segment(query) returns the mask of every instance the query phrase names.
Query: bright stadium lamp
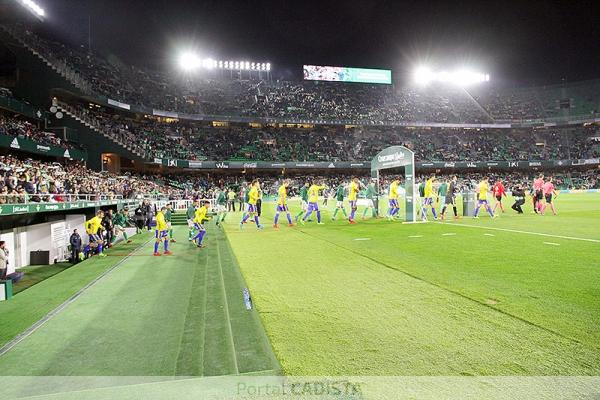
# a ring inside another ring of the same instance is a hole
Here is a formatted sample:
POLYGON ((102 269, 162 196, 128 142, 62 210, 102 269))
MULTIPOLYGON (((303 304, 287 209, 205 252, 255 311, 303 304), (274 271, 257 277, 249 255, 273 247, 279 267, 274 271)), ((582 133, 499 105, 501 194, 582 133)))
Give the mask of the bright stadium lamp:
POLYGON ((214 68, 215 66, 215 62, 213 59, 209 58, 203 60, 202 64, 203 68, 210 69, 214 68))
POLYGON ((37 16, 40 17, 44 17, 45 15, 45 10, 33 1, 31 0, 20 0, 21 3, 37 16))
POLYGON ((455 72, 451 75, 451 82, 459 86, 467 86, 478 83, 489 81, 489 75, 475 72, 468 70, 463 69, 455 72))
POLYGON ((479 73, 465 68, 452 71, 440 70, 442 71, 432 71, 426 67, 420 67, 415 70, 413 78, 416 83, 424 86, 432 82, 438 82, 450 84, 462 87, 480 83, 487 82, 490 80, 489 74, 479 73))
POLYGON ((271 65, 272 64, 268 63, 266 65, 266 70, 269 71, 270 71, 271 67, 271 65))
POLYGON ((190 71, 198 68, 202 66, 202 60, 196 54, 192 52, 187 51, 180 54, 179 59, 179 65, 183 70, 190 71))
POLYGON ((430 83, 435 77, 432 71, 427 67, 420 67, 415 70, 413 77, 415 82, 420 85, 426 85, 430 83))

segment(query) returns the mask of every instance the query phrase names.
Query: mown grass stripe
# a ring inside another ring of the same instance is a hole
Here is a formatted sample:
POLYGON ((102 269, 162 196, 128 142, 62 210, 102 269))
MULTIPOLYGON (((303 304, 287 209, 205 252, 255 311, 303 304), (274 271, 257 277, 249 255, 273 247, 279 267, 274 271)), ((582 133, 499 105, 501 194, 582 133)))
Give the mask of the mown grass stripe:
POLYGON ((567 335, 547 327, 543 326, 519 316, 498 308, 452 289, 443 286, 413 274, 390 265, 375 258, 346 247, 332 241, 311 234, 303 230, 296 230, 304 234, 331 244, 347 251, 370 260, 386 268, 399 272, 417 280, 421 281, 458 296, 473 302, 502 314, 520 321, 572 342, 593 348, 600 348, 600 346, 596 346, 583 342, 576 338, 567 335))
POLYGON ((21 342, 32 334, 42 326, 65 309, 89 289, 125 262, 135 253, 147 244, 152 239, 149 238, 126 256, 120 260, 114 265, 106 270, 71 296, 57 307, 51 311, 27 329, 8 342, 0 348, 0 357, 5 354, 21 342))
MULTIPOLYGON (((190 266, 193 270, 193 277, 188 291, 189 299, 180 345, 178 358, 175 370, 175 375, 191 376, 202 375, 203 365, 202 360, 204 347, 206 303, 207 293, 206 289, 208 258, 205 251, 198 254, 194 254, 192 258, 199 261, 190 266)), ((191 249, 187 251, 192 252, 197 249, 191 249)))
POLYGON ((243 289, 247 286, 238 264, 227 235, 219 232, 217 240, 224 239, 220 247, 226 289, 229 307, 230 318, 238 361, 239 374, 251 374, 255 371, 282 371, 279 363, 274 354, 270 343, 267 337, 257 310, 246 310, 242 295, 243 289))
POLYGON ((239 369, 235 347, 235 344, 231 324, 231 320, 229 312, 229 305, 228 303, 223 274, 223 268, 221 258, 221 253, 220 249, 219 240, 216 240, 217 251, 217 255, 219 268, 219 272, 223 297, 225 315, 227 323, 228 333, 232 352, 231 353, 235 369, 235 373, 239 375, 239 369))

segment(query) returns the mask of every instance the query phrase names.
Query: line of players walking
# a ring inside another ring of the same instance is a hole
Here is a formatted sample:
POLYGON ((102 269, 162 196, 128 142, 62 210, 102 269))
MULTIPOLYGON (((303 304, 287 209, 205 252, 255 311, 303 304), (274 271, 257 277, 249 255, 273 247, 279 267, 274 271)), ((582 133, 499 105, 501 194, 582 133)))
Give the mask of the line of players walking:
MULTIPOLYGON (((318 226, 324 224, 319 206, 319 197, 321 192, 329 188, 320 181, 307 182, 300 189, 299 193, 302 204, 301 211, 292 219, 288 204, 288 192, 291 180, 286 180, 278 187, 276 209, 272 227, 279 229, 280 214, 285 214, 288 226, 303 225, 315 214, 318 226)), ((440 219, 445 220, 447 210, 451 207, 455 218, 460 218, 455 201, 460 190, 457 175, 438 183, 433 174, 418 186, 420 202, 420 216, 426 221, 429 208, 434 219, 438 219, 436 205, 443 198, 443 205, 440 212, 440 219)), ((340 211, 350 224, 356 224, 356 217, 359 192, 363 191, 366 200, 362 218, 365 219, 369 209, 373 218, 378 218, 378 198, 374 180, 365 185, 357 178, 353 178, 348 185, 340 184, 335 190, 336 207, 331 219, 335 220, 340 211), (344 205, 346 193, 350 207, 350 215, 346 211, 344 205)), ((488 178, 483 178, 476 187, 477 205, 474 212, 474 218, 479 218, 479 211, 483 206, 492 218, 497 217, 496 209, 505 212, 503 201, 507 196, 506 188, 499 178, 490 189, 488 178), (493 209, 488 201, 489 193, 496 200, 493 209)), ((200 248, 205 247, 203 243, 206 234, 205 223, 213 218, 209 215, 210 201, 194 201, 188 208, 186 214, 189 229, 188 240, 200 248)), ((543 215, 548 205, 556 215, 556 209, 552 200, 557 194, 551 176, 546 181, 541 174, 533 183, 530 193, 533 200, 534 212, 543 215)), ((259 179, 254 179, 246 189, 244 196, 246 206, 239 224, 240 230, 249 222, 254 222, 257 229, 264 229, 260 222, 261 194, 259 179)), ((154 256, 160 256, 159 247, 162 241, 165 256, 173 253, 168 249, 169 241, 173 242, 171 221, 172 207, 168 204, 156 213, 154 256)), ((400 179, 394 178, 389 186, 387 219, 391 221, 399 219, 400 179)), ((217 226, 221 226, 227 214, 228 192, 223 190, 218 193, 215 206, 217 226)), ((101 255, 103 239, 97 236, 98 225, 104 215, 98 215, 86 223, 86 230, 90 236, 90 242, 96 242, 101 255)), ((515 201, 511 208, 522 215, 527 192, 519 184, 511 190, 515 201)), ((125 234, 119 221, 115 226, 125 234)), ((322 203, 327 206, 327 195, 322 203)))
MULTIPOLYGON (((436 208, 434 204, 434 199, 438 202, 440 198, 444 198, 444 204, 441 210, 440 219, 444 220, 447 207, 452 206, 455 219, 459 218, 456 205, 456 197, 459 191, 457 183, 457 176, 454 176, 447 181, 443 179, 436 191, 435 187, 436 177, 433 173, 429 178, 420 184, 418 189, 421 200, 421 218, 426 220, 428 208, 430 208, 433 218, 437 220, 436 208)), ((501 179, 497 179, 490 190, 489 179, 483 178, 475 188, 477 203, 474 213, 474 218, 479 218, 479 211, 483 206, 492 218, 497 217, 496 211, 498 208, 504 213, 503 199, 508 197, 506 189, 501 179), (494 198, 494 207, 492 208, 488 200, 489 193, 494 198)), ((533 211, 537 214, 544 215, 547 207, 549 206, 555 216, 557 212, 553 200, 558 194, 553 183, 553 178, 544 179, 544 175, 540 174, 534 181, 529 191, 533 204, 533 211)), ((518 184, 512 190, 514 202, 511 208, 521 215, 524 211, 522 207, 526 202, 527 192, 525 188, 518 184)))

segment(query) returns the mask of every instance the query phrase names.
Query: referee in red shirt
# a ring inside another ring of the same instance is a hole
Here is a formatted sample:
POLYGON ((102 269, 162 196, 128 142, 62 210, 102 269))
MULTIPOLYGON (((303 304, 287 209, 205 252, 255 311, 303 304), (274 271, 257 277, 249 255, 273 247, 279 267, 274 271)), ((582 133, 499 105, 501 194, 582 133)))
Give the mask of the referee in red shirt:
POLYGON ((504 186, 501 180, 499 179, 498 178, 493 186, 492 191, 496 201, 493 210, 494 214, 496 209, 499 206, 503 214, 505 212, 504 207, 502 203, 502 196, 507 197, 506 191, 504 186))

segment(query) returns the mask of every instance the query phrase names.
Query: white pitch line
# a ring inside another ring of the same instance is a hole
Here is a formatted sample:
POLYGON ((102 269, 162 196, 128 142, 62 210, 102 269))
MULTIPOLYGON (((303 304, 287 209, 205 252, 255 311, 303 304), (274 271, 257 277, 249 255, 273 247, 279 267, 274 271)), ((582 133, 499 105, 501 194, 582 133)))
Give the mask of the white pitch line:
POLYGON ((370 238, 356 238, 353 240, 358 241, 367 241, 372 239, 370 238))
POLYGON ((456 233, 443 233, 442 236, 452 236, 456 235, 456 233))
POLYGON ((555 246, 560 246, 560 244, 559 243, 549 242, 543 242, 543 244, 555 246))
POLYGON ((548 234, 543 233, 526 231, 510 229, 506 228, 488 227, 472 225, 457 223, 453 223, 452 227, 453 226, 461 226, 465 227, 482 229, 487 230, 492 230, 509 232, 516 233, 528 234, 546 237, 558 238, 562 239, 583 241, 595 243, 600 243, 599 239, 582 238, 567 236, 548 234))
POLYGON ((412 235, 407 237, 411 238, 420 238, 424 236, 422 235, 412 235))
POLYGON ((492 236, 492 237, 496 235, 488 233, 487 233, 484 233, 484 236, 492 236))

